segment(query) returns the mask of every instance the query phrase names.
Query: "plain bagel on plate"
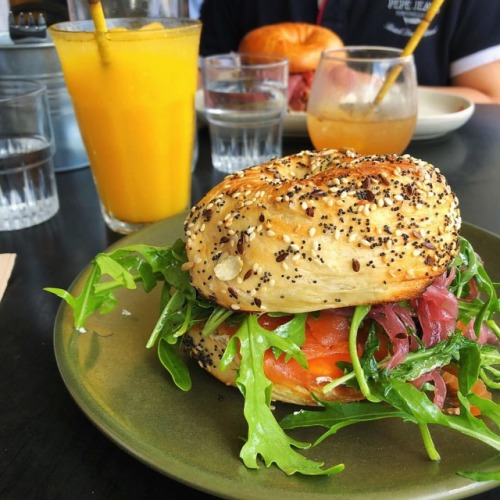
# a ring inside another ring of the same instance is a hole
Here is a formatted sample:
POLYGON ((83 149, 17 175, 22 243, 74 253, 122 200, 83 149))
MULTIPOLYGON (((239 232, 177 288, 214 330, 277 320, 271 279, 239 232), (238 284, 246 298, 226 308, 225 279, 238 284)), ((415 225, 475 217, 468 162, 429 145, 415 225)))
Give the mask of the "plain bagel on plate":
POLYGON ((259 27, 246 34, 239 46, 239 52, 250 53, 260 53, 283 56, 287 56, 289 60, 288 103, 289 111, 302 112, 306 110, 315 71, 320 60, 321 54, 324 50, 344 47, 343 43, 339 36, 327 28, 312 24, 296 22, 285 22, 259 27))
POLYGON ((323 50, 331 48, 342 48, 343 43, 339 36, 327 28, 312 24, 296 22, 285 22, 259 27, 247 33, 240 43, 238 51, 246 53, 262 53, 289 57, 290 73, 300 73, 315 70, 323 50))

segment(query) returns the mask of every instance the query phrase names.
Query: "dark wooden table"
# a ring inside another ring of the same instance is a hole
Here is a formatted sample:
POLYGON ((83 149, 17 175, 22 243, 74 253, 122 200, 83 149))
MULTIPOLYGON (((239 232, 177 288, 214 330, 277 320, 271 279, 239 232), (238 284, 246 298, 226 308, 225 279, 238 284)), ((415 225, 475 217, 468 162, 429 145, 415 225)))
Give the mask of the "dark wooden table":
MULTIPOLYGON (((0 232, 0 253, 13 252, 18 254, 16 266, 0 308, 0 498, 8 500, 81 499, 109 500, 120 499, 209 498, 206 494, 195 491, 166 477, 137 461, 105 437, 84 415, 72 400, 58 372, 53 349, 53 324, 59 301, 41 290, 45 286, 68 287, 80 270, 86 266, 93 256, 121 237, 106 229, 100 213, 98 202, 89 168, 56 174, 61 204, 60 212, 49 221, 33 228, 11 232, 0 232)), ((460 199, 463 220, 500 235, 500 218, 498 214, 500 187, 500 106, 478 106, 474 117, 463 127, 446 138, 410 144, 408 152, 440 167, 460 199)), ((201 130, 199 144, 199 159, 194 178, 193 201, 197 201, 208 188, 223 177, 211 168, 208 134, 201 130)), ((283 151, 287 154, 312 147, 307 138, 285 138, 283 151)), ((498 489, 479 495, 482 500, 500 498, 498 489)))

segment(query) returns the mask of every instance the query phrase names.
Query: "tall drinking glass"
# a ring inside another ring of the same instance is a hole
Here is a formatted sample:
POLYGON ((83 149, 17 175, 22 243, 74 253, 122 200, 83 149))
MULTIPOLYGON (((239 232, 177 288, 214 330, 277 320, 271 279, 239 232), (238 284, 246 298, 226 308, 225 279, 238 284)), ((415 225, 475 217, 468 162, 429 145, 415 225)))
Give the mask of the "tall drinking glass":
MULTIPOLYGON (((188 17, 189 11, 189 4, 188 0, 107 0, 102 2, 103 13, 106 18, 141 17, 188 17)), ((89 4, 89 0, 67 0, 70 21, 75 21, 91 19, 89 4)))
POLYGON ((328 50, 323 53, 316 71, 307 109, 307 126, 310 137, 315 149, 332 148, 336 149, 351 148, 362 154, 401 154, 410 142, 415 128, 417 115, 417 81, 413 56, 402 56, 399 49, 380 47, 345 47, 341 49, 328 50), (394 79, 386 85, 387 78, 394 79))
POLYGON ((5 80, 0 77, 0 232, 27 228, 46 221, 56 214, 59 208, 59 203, 53 161, 55 145, 46 87, 37 81, 23 80, 5 80))
POLYGON ((149 223, 183 212, 190 206, 191 171, 195 125, 194 99, 197 83, 197 65, 201 22, 189 19, 145 18, 107 19, 107 32, 95 34, 93 21, 66 22, 52 25, 49 29, 61 61, 63 72, 89 159, 104 218, 110 228, 120 233, 130 233, 149 223))
POLYGON ((232 53, 208 57, 203 60, 203 72, 205 107, 210 133, 213 166, 220 171, 231 173, 253 165, 260 164, 282 155, 282 134, 283 120, 287 104, 288 72, 288 58, 280 56, 232 53))

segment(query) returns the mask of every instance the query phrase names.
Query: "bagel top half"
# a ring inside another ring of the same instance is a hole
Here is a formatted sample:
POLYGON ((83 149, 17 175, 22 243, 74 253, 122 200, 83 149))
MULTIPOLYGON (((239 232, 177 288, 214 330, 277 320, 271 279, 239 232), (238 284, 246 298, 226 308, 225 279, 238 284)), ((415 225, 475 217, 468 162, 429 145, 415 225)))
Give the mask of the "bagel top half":
POLYGON ((187 264, 193 284, 202 295, 224 307, 242 311, 294 313, 341 307, 399 301, 416 297, 438 276, 442 274, 457 252, 461 219, 456 198, 441 171, 426 162, 407 156, 360 156, 351 151, 324 150, 317 152, 305 151, 229 175, 193 207, 185 222, 187 264))

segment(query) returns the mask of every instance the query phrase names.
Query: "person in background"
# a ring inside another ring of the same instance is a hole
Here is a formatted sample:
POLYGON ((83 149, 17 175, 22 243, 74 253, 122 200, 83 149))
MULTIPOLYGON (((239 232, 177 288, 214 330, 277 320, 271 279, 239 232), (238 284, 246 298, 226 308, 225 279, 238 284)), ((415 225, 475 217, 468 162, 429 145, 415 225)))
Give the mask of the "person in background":
MULTIPOLYGON (((336 32, 346 45, 377 45, 403 48, 424 16, 432 1, 424 0, 204 0, 199 14, 203 24, 201 39, 200 54, 204 56, 238 50, 238 45, 246 33, 259 26, 287 21, 297 21, 323 25, 336 32)), ((445 87, 449 91, 466 96, 477 103, 500 103, 500 0, 447 0, 443 5, 414 52, 419 86, 445 87)))

